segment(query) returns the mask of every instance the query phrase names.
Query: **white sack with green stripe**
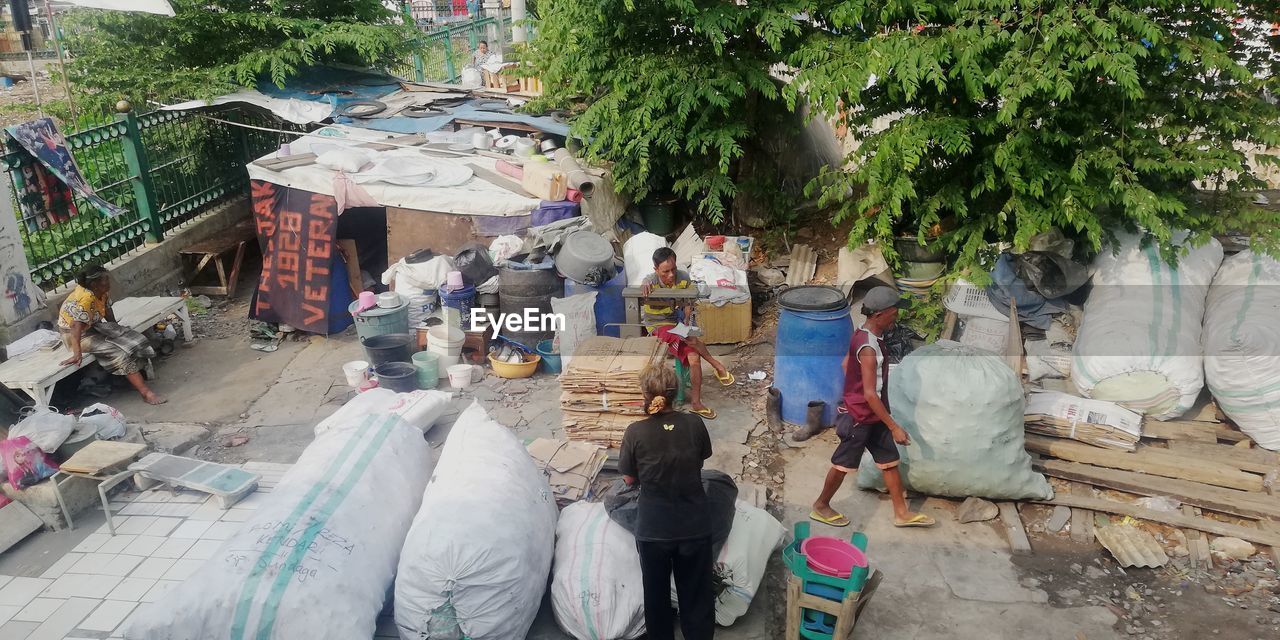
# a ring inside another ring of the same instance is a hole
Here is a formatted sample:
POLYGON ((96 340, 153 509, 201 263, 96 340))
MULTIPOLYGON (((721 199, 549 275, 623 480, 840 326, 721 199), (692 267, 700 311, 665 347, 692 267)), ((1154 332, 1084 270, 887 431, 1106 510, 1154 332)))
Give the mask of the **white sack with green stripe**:
POLYGON ((439 462, 429 482, 401 555, 395 586, 395 621, 404 640, 440 640, 460 638, 471 640, 517 640, 525 637, 538 611, 547 584, 555 543, 557 509, 547 479, 509 428, 493 421, 479 405, 474 403, 458 417, 440 453, 439 462))
POLYGON ((130 640, 281 640, 335 638, 371 638, 395 574, 397 561, 433 466, 433 456, 420 430, 393 413, 371 413, 341 421, 329 421, 256 511, 253 517, 186 581, 152 604, 145 604, 126 626, 124 636, 130 640))
POLYGON ((1111 401, 1159 420, 1175 419, 1192 407, 1204 385, 1201 329, 1209 286, 1223 258, 1222 246, 1215 240, 1187 250, 1171 267, 1153 242, 1143 247, 1137 236, 1121 237, 1117 252, 1106 246, 1092 264, 1092 288, 1084 308, 1084 315, 1073 350, 1072 381, 1083 396, 1111 401))
POLYGON ((1204 325, 1205 379, 1219 407, 1249 436, 1261 447, 1280 451, 1280 262, 1265 255, 1244 251, 1224 261, 1210 287, 1204 325))
POLYGON ((634 536, 610 518, 603 503, 578 502, 568 506, 561 512, 556 531, 555 561, 551 585, 551 601, 556 620, 562 629, 578 640, 632 640, 645 634, 643 578, 634 536))

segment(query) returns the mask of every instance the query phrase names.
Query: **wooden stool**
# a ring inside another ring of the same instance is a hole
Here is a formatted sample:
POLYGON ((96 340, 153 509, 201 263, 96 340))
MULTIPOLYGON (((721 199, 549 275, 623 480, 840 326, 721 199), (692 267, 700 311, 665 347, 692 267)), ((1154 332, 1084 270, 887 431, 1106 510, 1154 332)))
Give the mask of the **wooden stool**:
POLYGON ((193 295, 215 295, 233 297, 246 248, 249 242, 256 240, 256 232, 252 223, 243 223, 234 227, 224 236, 215 238, 191 245, 178 252, 185 265, 193 258, 199 260, 193 270, 183 275, 193 295), (219 285, 196 285, 195 280, 210 263, 214 263, 219 285), (224 258, 230 255, 234 251, 229 268, 224 264, 224 258))
POLYGON ((876 569, 868 579, 862 590, 846 592, 845 599, 839 602, 804 593, 801 579, 793 575, 789 577, 787 591, 787 619, 785 636, 786 640, 796 640, 813 637, 810 633, 802 634, 802 610, 807 609, 829 614, 836 618, 835 630, 829 635, 834 640, 848 640, 853 638, 853 629, 859 615, 869 601, 882 578, 882 574, 876 569))

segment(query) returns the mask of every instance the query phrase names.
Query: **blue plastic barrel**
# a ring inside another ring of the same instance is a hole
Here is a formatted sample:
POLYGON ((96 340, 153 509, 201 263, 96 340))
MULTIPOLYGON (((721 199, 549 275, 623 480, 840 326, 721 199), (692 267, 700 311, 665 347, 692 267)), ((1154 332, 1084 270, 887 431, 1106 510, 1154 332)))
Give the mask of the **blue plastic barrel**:
POLYGON ((566 297, 574 295, 594 291, 598 293, 594 307, 596 321, 597 335, 615 337, 620 337, 620 326, 605 326, 612 323, 626 323, 626 317, 624 301, 622 294, 627 282, 624 268, 619 267, 616 275, 602 286, 596 287, 576 282, 570 278, 564 278, 564 291, 566 297))
POLYGON ((786 289, 779 297, 780 310, 775 347, 774 385, 780 392, 782 404, 781 411, 784 421, 796 424, 805 424, 809 402, 821 401, 826 403, 823 419, 823 425, 832 425, 843 393, 844 373, 841 364, 849 348, 853 332, 847 299, 838 288, 822 286, 803 286, 786 289))

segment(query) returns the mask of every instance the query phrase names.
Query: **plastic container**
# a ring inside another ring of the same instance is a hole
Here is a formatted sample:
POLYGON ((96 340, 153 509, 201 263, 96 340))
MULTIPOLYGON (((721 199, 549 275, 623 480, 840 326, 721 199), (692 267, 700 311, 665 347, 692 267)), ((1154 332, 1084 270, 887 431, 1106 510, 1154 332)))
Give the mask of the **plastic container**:
POLYGON ((348 310, 353 317, 358 336, 363 340, 372 337, 389 334, 402 334, 409 333, 409 305, 407 300, 401 297, 400 304, 393 308, 374 307, 360 312, 355 311, 361 303, 357 300, 348 305, 348 310))
MULTIPOLYGON (((797 522, 794 526, 794 541, 783 550, 784 563, 793 575, 800 579, 802 592, 838 603, 843 601, 847 593, 862 591, 870 572, 869 566, 853 567, 849 576, 842 578, 830 575, 814 570, 803 549, 809 539, 809 522, 797 522)), ((799 635, 809 640, 835 640, 832 636, 837 621, 836 616, 802 607, 801 612, 803 623, 799 635)), ((850 537, 850 544, 865 555, 868 540, 862 532, 853 532, 850 537)))
POLYGON ((374 371, 378 381, 379 387, 398 392, 411 392, 417 390, 417 368, 408 362, 388 362, 376 365, 374 371))
MULTIPOLYGON (((564 287, 561 277, 552 269, 512 269, 503 267, 499 271, 499 309, 501 313, 526 317, 530 315, 545 317, 552 313, 551 298, 563 295, 564 287)), ((504 327, 501 335, 526 345, 533 345, 554 335, 553 327, 548 321, 540 332, 523 328, 519 331, 513 331, 504 327)))
POLYGON ((391 290, 377 295, 376 302, 377 307, 384 309, 395 309, 402 305, 402 301, 399 295, 391 290))
POLYGON ((676 225, 674 203, 662 202, 640 203, 638 207, 645 226, 648 231, 655 234, 665 236, 674 232, 676 225))
POLYGON ((614 250, 610 242, 595 232, 584 230, 578 230, 567 234, 562 241, 561 246, 555 256, 556 270, 565 277, 581 283, 589 280, 589 276, 597 269, 605 270, 606 277, 614 277, 615 257, 614 250))
POLYGON ((343 365, 343 371, 347 384, 352 387, 357 389, 368 380, 368 371, 370 366, 368 362, 359 360, 349 362, 343 365))
POLYGON ((496 375, 503 378, 510 379, 526 378, 534 375, 539 365, 541 359, 538 355, 524 356, 532 359, 517 363, 503 362, 495 358, 493 354, 489 354, 488 359, 496 375))
POLYGON ((822 418, 824 425, 833 425, 837 408, 843 395, 844 372, 842 362, 848 350, 853 331, 848 304, 844 294, 837 288, 824 286, 803 286, 786 289, 779 297, 780 312, 776 336, 774 385, 781 394, 783 421, 804 425, 809 403, 817 400, 827 403, 822 418))
POLYGON ((417 389, 433 389, 438 386, 439 378, 439 355, 429 351, 421 351, 413 355, 411 360, 416 370, 417 389))
POLYGON ((855 568, 868 569, 868 563, 865 554, 851 543, 838 538, 823 536, 815 536, 803 540, 800 549, 805 556, 809 567, 815 571, 839 578, 849 578, 855 568))
POLYGON ((551 352, 553 348, 551 339, 546 339, 537 343, 536 350, 541 359, 543 370, 551 374, 559 374, 561 371, 561 359, 559 354, 551 352))
POLYGON ((438 292, 441 306, 456 309, 460 312, 461 319, 463 323, 469 323, 470 317, 470 310, 474 303, 475 296, 476 292, 474 286, 465 286, 452 292, 443 287, 438 292))
POLYGON ((401 334, 385 334, 361 339, 361 343, 365 350, 368 361, 375 369, 378 365, 390 362, 409 362, 413 351, 414 339, 409 333, 401 334))
POLYGON ((447 374, 451 388, 461 390, 470 387, 473 373, 473 366, 469 364, 455 364, 447 367, 447 374))
POLYGON ((617 324, 626 322, 625 302, 622 294, 627 282, 625 269, 620 267, 618 273, 602 287, 595 287, 566 278, 564 282, 564 297, 592 291, 598 292, 593 309, 595 314, 597 335, 615 337, 620 337, 620 328, 617 324))
POLYGON ((446 325, 439 325, 428 330, 427 345, 428 350, 438 355, 438 377, 447 377, 447 368, 459 362, 466 335, 460 328, 446 325))

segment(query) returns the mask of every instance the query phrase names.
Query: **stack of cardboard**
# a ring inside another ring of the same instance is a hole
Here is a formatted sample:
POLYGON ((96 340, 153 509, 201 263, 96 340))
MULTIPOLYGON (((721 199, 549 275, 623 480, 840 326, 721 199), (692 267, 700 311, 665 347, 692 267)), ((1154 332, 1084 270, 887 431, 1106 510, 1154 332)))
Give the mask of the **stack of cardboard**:
POLYGON ((1071 439, 1100 447, 1129 451, 1134 451, 1142 434, 1142 416, 1111 402, 1082 398, 1055 391, 1039 391, 1031 394, 1028 398, 1024 416, 1026 432, 1071 439))
POLYGON ((651 337, 622 339, 596 336, 579 345, 568 368, 561 376, 563 425, 568 439, 592 442, 608 447, 619 446, 626 427, 644 415, 643 399, 639 384, 640 373, 648 366, 661 363, 663 352, 662 343, 651 337))
POLYGON ((607 461, 607 455, 602 447, 590 443, 538 438, 526 447, 539 468, 547 476, 551 489, 559 501, 574 502, 586 497, 591 485, 607 461))

